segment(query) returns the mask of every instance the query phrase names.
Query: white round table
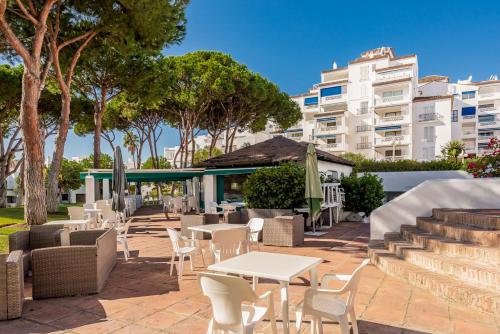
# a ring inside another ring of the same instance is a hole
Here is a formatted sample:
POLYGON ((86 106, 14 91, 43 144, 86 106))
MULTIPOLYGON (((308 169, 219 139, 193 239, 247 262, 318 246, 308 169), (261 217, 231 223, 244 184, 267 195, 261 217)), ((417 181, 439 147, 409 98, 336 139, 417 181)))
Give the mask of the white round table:
POLYGON ((57 224, 63 225, 71 229, 82 230, 87 230, 89 225, 91 222, 90 218, 85 220, 59 220, 48 222, 47 221, 46 225, 59 225, 57 224))

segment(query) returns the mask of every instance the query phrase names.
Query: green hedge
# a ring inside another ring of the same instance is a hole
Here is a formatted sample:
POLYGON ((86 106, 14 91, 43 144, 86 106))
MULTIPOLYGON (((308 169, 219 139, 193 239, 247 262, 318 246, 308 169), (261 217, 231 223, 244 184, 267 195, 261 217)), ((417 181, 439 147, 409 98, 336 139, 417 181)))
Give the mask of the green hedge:
POLYGON ((292 163, 285 163, 277 167, 262 168, 257 170, 255 174, 250 175, 243 185, 243 194, 247 207, 252 208, 277 209, 289 209, 300 206, 304 203, 305 189, 305 170, 302 166, 292 163))
POLYGON ((450 160, 443 160, 421 161, 423 162, 412 160, 388 161, 382 161, 364 160, 362 161, 358 161, 355 168, 357 172, 386 172, 409 171, 422 171, 445 170, 458 170, 463 169, 463 163, 450 160))
POLYGON ((368 216, 373 210, 382 205, 383 199, 385 195, 381 180, 378 176, 370 174, 365 174, 361 177, 357 177, 356 173, 352 173, 350 176, 341 178, 341 185, 345 193, 345 198, 344 209, 348 211, 359 212, 363 212, 368 216))

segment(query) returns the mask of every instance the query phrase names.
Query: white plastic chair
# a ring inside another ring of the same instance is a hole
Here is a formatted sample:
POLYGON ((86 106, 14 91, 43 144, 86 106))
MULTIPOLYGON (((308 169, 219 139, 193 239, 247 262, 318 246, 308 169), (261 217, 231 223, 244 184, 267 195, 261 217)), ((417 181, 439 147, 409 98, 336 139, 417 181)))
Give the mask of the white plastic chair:
POLYGON ((117 236, 117 242, 123 246, 125 260, 128 261, 128 257, 130 257, 130 255, 128 247, 127 238, 129 226, 133 219, 129 219, 126 223, 120 223, 116 224, 117 236))
POLYGON ((97 207, 96 208, 96 203, 87 203, 83 205, 83 208, 86 209, 96 209, 97 207))
POLYGON ((260 249, 259 240, 259 236, 261 231, 263 230, 264 220, 263 218, 251 218, 247 224, 247 226, 249 229, 249 239, 250 243, 255 243, 257 244, 257 248, 260 249))
POLYGON ((174 197, 172 201, 173 205, 173 213, 182 213, 183 211, 183 198, 181 197, 174 197))
POLYGON ((112 207, 109 205, 103 205, 101 209, 101 223, 100 228, 107 228, 115 226, 115 225, 120 218, 118 213, 112 210, 112 207))
POLYGON ((83 207, 73 206, 67 208, 68 212, 68 214, 71 220, 82 220, 87 219, 83 207))
POLYGON ((170 211, 172 208, 172 196, 168 195, 164 197, 163 198, 163 211, 166 212, 170 212, 170 211))
POLYGON ((211 214, 215 214, 219 213, 217 209, 218 206, 216 202, 209 202, 206 204, 205 211, 205 212, 211 214))
POLYGON ((356 317, 354 309, 354 301, 356 294, 361 273, 364 267, 369 263, 369 259, 365 259, 352 275, 325 274, 322 279, 321 288, 310 288, 305 291, 304 300, 297 306, 296 319, 297 332, 300 333, 303 316, 308 315, 312 315, 311 328, 311 334, 315 334, 316 329, 318 333, 322 333, 322 329, 321 318, 327 318, 339 322, 342 334, 349 334, 348 317, 349 316, 354 334, 358 334, 358 330, 356 317), (328 283, 334 280, 347 282, 341 289, 332 290, 328 288, 328 283), (343 295, 348 295, 346 300, 339 298, 343 295))
POLYGON ((210 250, 215 263, 218 263, 222 261, 248 252, 249 250, 248 243, 249 245, 248 238, 249 232, 248 228, 240 228, 238 229, 233 229, 214 231, 212 234, 212 238, 210 242, 210 250))
POLYGON ((194 240, 189 239, 186 237, 181 236, 180 232, 172 228, 167 227, 167 231, 171 241, 173 250, 170 266, 170 275, 174 274, 173 273, 173 267, 176 255, 179 258, 178 263, 178 275, 180 280, 182 280, 182 277, 184 265, 184 257, 189 255, 191 270, 194 270, 193 263, 192 254, 196 252, 200 253, 201 255, 204 266, 205 266, 205 262, 203 256, 202 250, 196 245, 194 240), (180 247, 182 246, 179 244, 180 240, 184 242, 185 246, 180 247))
POLYGON ((269 317, 272 329, 272 333, 276 334, 277 330, 274 311, 273 296, 272 290, 267 292, 260 296, 257 296, 247 281, 242 278, 220 274, 208 273, 199 273, 199 279, 200 285, 204 295, 210 299, 213 315, 207 331, 210 334, 221 331, 225 333, 252 334, 258 322, 262 321, 265 317, 269 317), (266 306, 254 306, 257 301, 265 301, 266 306), (253 304, 243 304, 243 302, 248 302, 253 304))

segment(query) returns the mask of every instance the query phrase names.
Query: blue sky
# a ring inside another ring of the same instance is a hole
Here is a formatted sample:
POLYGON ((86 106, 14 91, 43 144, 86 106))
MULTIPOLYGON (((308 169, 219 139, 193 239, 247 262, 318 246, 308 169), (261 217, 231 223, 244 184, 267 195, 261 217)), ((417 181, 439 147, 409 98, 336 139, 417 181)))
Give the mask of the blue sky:
MULTIPOLYGON (((292 95, 306 91, 313 84, 318 82, 320 70, 330 69, 334 60, 341 67, 365 50, 383 46, 392 46, 398 55, 417 53, 420 75, 437 74, 448 75, 453 81, 473 75, 474 80, 486 79, 492 74, 500 74, 500 1, 366 1, 299 1, 192 0, 187 11, 188 24, 186 38, 181 44, 164 50, 165 55, 178 55, 197 50, 217 50, 231 54, 234 58, 278 84, 283 90, 292 95)), ((72 133, 65 148, 65 156, 86 156, 92 152, 92 139, 75 137, 72 133)), ((176 132, 170 129, 163 133, 160 146, 172 146, 178 142, 176 132)), ((52 151, 53 145, 51 141, 47 145, 47 153, 52 151)), ((111 152, 108 146, 104 141, 103 152, 111 152)))

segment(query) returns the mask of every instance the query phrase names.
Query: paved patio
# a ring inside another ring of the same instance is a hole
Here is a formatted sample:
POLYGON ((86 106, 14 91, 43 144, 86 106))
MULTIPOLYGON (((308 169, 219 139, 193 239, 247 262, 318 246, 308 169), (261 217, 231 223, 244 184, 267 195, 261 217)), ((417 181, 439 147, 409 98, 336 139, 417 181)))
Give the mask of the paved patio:
MULTIPOLYGON (((129 242, 132 258, 126 263, 121 256, 102 293, 91 296, 51 299, 33 301, 29 298, 31 294, 29 282, 26 287, 26 293, 29 300, 25 303, 22 319, 0 322, 0 333, 128 333, 132 334, 151 333, 205 333, 211 312, 208 300, 201 293, 197 283, 196 272, 203 270, 200 259, 195 259, 195 272, 191 272, 188 265, 180 283, 175 276, 169 276, 169 262, 171 247, 165 230, 166 226, 179 227, 178 220, 168 220, 153 207, 144 207, 138 213, 140 219, 131 226, 129 242)), ((449 304, 425 292, 384 274, 373 266, 369 266, 364 272, 356 302, 356 310, 361 333, 391 334, 446 333, 500 333, 500 315, 496 317, 471 311, 465 308, 449 304)), ((294 248, 261 247, 262 251, 279 252, 320 257, 325 260, 319 267, 319 278, 324 272, 351 273, 366 255, 370 227, 366 224, 342 223, 321 238, 307 239, 303 246, 294 248)), ((301 299, 308 282, 307 274, 290 286, 290 299, 292 305, 301 299)), ((340 333, 338 323, 326 322, 325 333, 340 333)), ((264 281, 258 288, 263 291, 278 286, 276 282, 264 281)), ((269 323, 265 322, 258 329, 257 333, 271 333, 269 323)), ((275 295, 279 313, 279 291, 275 295)), ((306 325, 303 332, 310 332, 306 325)), ((277 328, 281 332, 281 322, 277 328)))

